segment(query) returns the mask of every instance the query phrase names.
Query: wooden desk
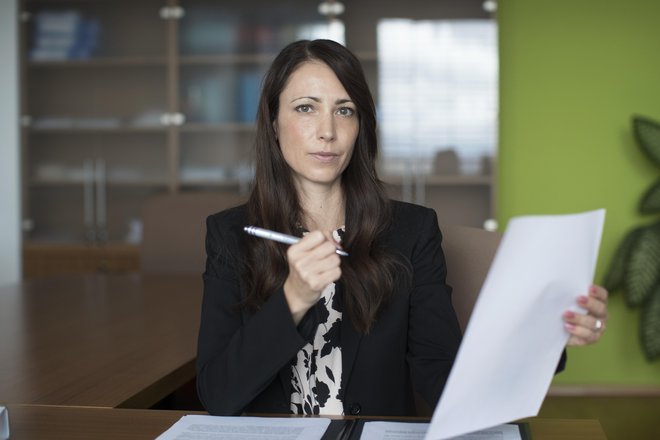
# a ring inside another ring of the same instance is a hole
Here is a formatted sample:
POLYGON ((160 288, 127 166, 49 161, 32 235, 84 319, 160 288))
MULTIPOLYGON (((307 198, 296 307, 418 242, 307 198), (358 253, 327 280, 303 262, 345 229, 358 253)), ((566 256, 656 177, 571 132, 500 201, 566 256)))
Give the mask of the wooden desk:
POLYGON ((19 403, 148 408, 195 377, 194 363, 201 302, 202 284, 201 275, 75 274, 32 279, 16 286, 0 286, 0 403, 19 403))
POLYGON ((626 395, 624 390, 623 394, 597 395, 588 396, 580 395, 561 395, 547 396, 540 410, 539 416, 545 418, 574 418, 597 419, 601 422, 603 429, 609 440, 635 440, 660 439, 660 395, 652 394, 653 390, 649 390, 645 396, 642 390, 635 390, 638 395, 626 395))
MULTIPOLYGON (((177 411, 137 410, 123 409, 68 407, 28 405, 9 405, 9 415, 12 440, 30 440, 47 438, 51 440, 86 440, 90 439, 101 440, 132 440, 153 439, 168 428, 186 413, 177 411)), ((606 440, 605 436, 597 420, 538 419, 534 418, 527 421, 530 425, 533 440, 606 440)))

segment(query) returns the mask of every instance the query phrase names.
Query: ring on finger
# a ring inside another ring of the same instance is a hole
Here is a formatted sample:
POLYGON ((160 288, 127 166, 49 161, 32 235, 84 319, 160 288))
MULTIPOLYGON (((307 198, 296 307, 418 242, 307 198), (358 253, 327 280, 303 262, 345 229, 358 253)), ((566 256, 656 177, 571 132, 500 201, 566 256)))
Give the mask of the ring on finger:
POLYGON ((598 331, 603 327, 603 323, 600 319, 596 319, 595 324, 593 328, 594 331, 598 331))

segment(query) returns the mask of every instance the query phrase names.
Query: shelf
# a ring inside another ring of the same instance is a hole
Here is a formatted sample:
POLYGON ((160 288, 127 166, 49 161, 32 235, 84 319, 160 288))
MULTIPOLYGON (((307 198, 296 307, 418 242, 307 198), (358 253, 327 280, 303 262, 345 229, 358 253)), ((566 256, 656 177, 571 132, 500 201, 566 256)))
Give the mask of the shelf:
MULTIPOLYGON (((78 242, 60 242, 56 240, 28 240, 23 245, 26 258, 62 258, 64 252, 70 257, 84 258, 83 257, 115 256, 118 257, 127 257, 138 261, 140 249, 139 245, 119 241, 92 243, 82 241, 78 242)), ((135 270, 139 269, 135 266, 135 270)))
MULTIPOLYGON (((22 65, 21 97, 23 161, 24 217, 36 226, 24 231, 24 240, 56 238, 83 246, 90 231, 83 218, 84 208, 93 207, 95 220, 100 210, 107 221, 96 229, 116 243, 127 236, 130 223, 140 217, 145 201, 157 193, 208 191, 243 194, 249 191, 254 172, 252 147, 256 136, 255 118, 264 73, 282 47, 304 36, 314 38, 322 20, 314 3, 296 0, 281 5, 265 0, 234 2, 223 0, 26 0, 20 1, 22 65), (106 197, 99 196, 95 183, 91 202, 83 197, 86 187, 83 178, 104 168, 106 197), (163 8, 184 7, 185 14, 182 20, 160 19, 163 8), (53 26, 84 45, 68 47, 64 38, 48 38, 53 26), (74 30, 67 19, 78 21, 74 30)), ((490 217, 493 177, 469 175, 449 176, 426 175, 426 205, 446 209, 442 220, 478 224, 490 217)), ((375 18, 387 13, 377 8, 375 0, 346 19, 346 41, 358 43, 361 51, 355 51, 378 103, 379 56, 375 18)), ((389 176, 384 178, 390 192, 408 197, 408 182, 415 184, 415 177, 389 176)), ((427 2, 418 0, 419 7, 431 18, 439 16, 439 12, 429 12, 427 2)), ((388 172, 400 172, 401 167, 389 167, 388 172)))
POLYGON ((65 134, 86 133, 111 133, 115 134, 138 133, 166 133, 169 127, 160 125, 148 126, 135 126, 123 125, 116 127, 74 127, 46 127, 42 128, 38 127, 28 126, 28 130, 33 133, 42 133, 46 134, 57 133, 65 134))
MULTIPOLYGON (((108 187, 127 187, 150 188, 165 188, 169 185, 164 179, 152 180, 143 179, 139 180, 108 180, 105 182, 108 187)), ((35 188, 44 187, 82 187, 85 181, 70 179, 32 179, 29 183, 30 186, 35 188)))
MULTIPOLYGON (((424 182, 427 186, 487 186, 492 185, 492 176, 486 175, 428 175, 423 176, 424 182)), ((402 185, 404 180, 402 176, 385 176, 381 179, 387 184, 396 185, 402 185)), ((413 176, 406 180, 410 181, 414 181, 417 179, 413 176)))
POLYGON ((121 57, 102 57, 83 59, 50 60, 46 61, 28 60, 27 64, 31 68, 69 68, 122 67, 165 67, 167 64, 167 58, 163 56, 121 57))
POLYGON ((31 251, 57 251, 62 250, 80 252, 90 251, 94 252, 103 251, 113 251, 134 253, 139 256, 139 245, 118 241, 98 243, 93 244, 86 242, 59 242, 54 240, 50 241, 46 240, 30 240, 23 243, 24 249, 31 251))
POLYGON ((203 180, 202 179, 198 180, 181 180, 180 183, 182 187, 194 188, 195 187, 202 187, 225 188, 235 188, 244 185, 249 185, 249 182, 242 181, 237 179, 229 179, 219 180, 207 179, 203 180))
POLYGON ((65 243, 52 240, 29 240, 23 244, 23 271, 26 278, 40 276, 74 272, 134 272, 139 270, 140 250, 139 246, 122 242, 110 242, 94 244, 82 242, 73 242, 69 241, 65 243))
POLYGON ((377 62, 378 60, 378 53, 375 51, 356 51, 354 53, 358 59, 362 62, 377 62))
MULTIPOLYGON (((231 53, 226 54, 206 55, 181 55, 179 59, 179 64, 183 66, 188 65, 224 65, 247 64, 258 64, 269 65, 277 55, 272 53, 239 54, 231 53)), ((363 51, 354 53, 361 62, 378 62, 378 52, 363 51)))
POLYGON ((208 55, 182 55, 179 60, 179 64, 183 66, 190 65, 224 65, 247 64, 258 64, 269 65, 277 55, 264 53, 265 54, 230 54, 208 55))
POLYGON ((216 124, 204 123, 187 123, 180 127, 180 132, 194 133, 223 132, 239 132, 250 133, 256 131, 255 124, 253 123, 220 123, 216 124))
POLYGON ((73 4, 79 5, 98 4, 104 4, 102 3, 113 5, 119 3, 129 3, 135 0, 23 0, 25 4, 30 5, 46 5, 73 4))

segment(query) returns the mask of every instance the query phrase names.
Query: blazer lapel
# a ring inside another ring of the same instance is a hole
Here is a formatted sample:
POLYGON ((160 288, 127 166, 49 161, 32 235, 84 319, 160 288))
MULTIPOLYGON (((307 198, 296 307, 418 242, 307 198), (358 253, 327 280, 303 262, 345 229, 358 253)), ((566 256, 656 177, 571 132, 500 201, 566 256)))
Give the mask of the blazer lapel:
MULTIPOLYGON (((343 313, 341 327, 342 364, 342 376, 341 380, 342 398, 345 393, 351 376, 353 367, 355 363, 358 350, 363 335, 354 328, 351 321, 346 313, 343 313)), ((337 288, 342 296, 343 299, 344 291, 343 284, 337 282, 337 288)))
POLYGON ((286 367, 286 366, 279 370, 278 375, 282 386, 283 394, 283 398, 285 402, 289 402, 290 400, 293 389, 291 381, 291 366, 286 367))

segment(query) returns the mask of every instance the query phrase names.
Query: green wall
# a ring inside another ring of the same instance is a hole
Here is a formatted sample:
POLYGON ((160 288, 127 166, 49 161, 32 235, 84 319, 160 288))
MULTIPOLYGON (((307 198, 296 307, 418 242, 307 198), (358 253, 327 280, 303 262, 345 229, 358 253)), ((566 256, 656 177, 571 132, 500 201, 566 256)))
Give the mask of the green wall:
MULTIPOLYGON (((603 207, 607 209, 606 222, 595 281, 600 282, 617 245, 628 230, 651 219, 637 214, 636 207, 641 194, 660 174, 642 155, 635 145, 630 128, 631 114, 641 114, 660 120, 660 0, 500 0, 497 16, 500 28, 501 80, 500 139, 498 165, 498 217, 503 227, 513 215, 567 213, 603 207)), ((600 343, 594 346, 570 349, 568 370, 557 377, 556 383, 573 384, 660 385, 660 361, 651 364, 644 359, 638 340, 638 311, 626 308, 619 293, 613 293, 610 302, 610 318, 607 331, 600 343)))

